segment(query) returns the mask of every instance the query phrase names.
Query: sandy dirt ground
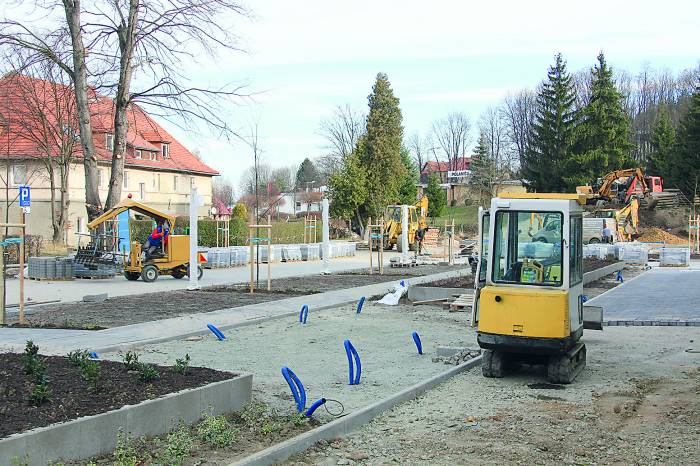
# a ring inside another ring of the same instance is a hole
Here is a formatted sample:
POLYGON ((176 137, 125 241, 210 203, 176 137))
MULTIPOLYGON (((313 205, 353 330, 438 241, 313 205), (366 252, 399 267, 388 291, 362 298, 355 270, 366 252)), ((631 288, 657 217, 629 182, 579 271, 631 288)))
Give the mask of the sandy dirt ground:
MULTIPOLYGON (((368 275, 368 270, 364 269, 328 275, 304 276, 274 279, 272 283, 272 291, 261 290, 253 295, 249 294, 245 285, 217 286, 195 291, 181 290, 115 297, 101 303, 85 303, 81 302, 31 307, 26 308, 28 320, 35 326, 54 325, 70 328, 107 328, 186 315, 195 312, 206 312, 281 299, 289 297, 391 281, 395 279, 408 278, 460 269, 465 266, 449 266, 426 265, 408 269, 386 267, 383 275, 368 275)), ((11 315, 7 321, 11 324, 17 322, 17 315, 11 315)), ((267 282, 261 281, 261 287, 265 287, 267 282)))
MULTIPOLYGON (((310 404, 320 397, 338 400, 343 404, 347 414, 447 369, 443 363, 432 362, 437 346, 476 347, 474 333, 467 325, 467 313, 450 313, 436 307, 403 305, 389 306, 366 303, 358 317, 354 304, 316 313, 310 308, 306 325, 299 324, 297 317, 269 321, 259 325, 242 327, 226 332, 227 341, 219 342, 209 335, 198 341, 186 340, 169 342, 140 348, 141 359, 150 362, 170 362, 189 353, 193 364, 221 370, 231 370, 254 373, 254 396, 278 411, 293 413, 295 405, 289 388, 280 372, 283 366, 288 366, 295 372, 305 386, 310 404), (348 338, 359 353, 362 369, 360 386, 348 385, 348 363, 343 343, 348 338), (421 336, 424 354, 419 356, 411 335, 414 330, 421 336)), ((318 413, 319 419, 326 421, 333 418, 322 408, 318 413)), ((339 405, 328 404, 331 411, 338 411, 339 405)), ((119 359, 119 354, 109 354, 104 357, 119 359)))
POLYGON ((700 328, 682 327, 611 327, 602 332, 587 331, 584 336, 588 349, 588 365, 572 385, 547 387, 544 370, 533 368, 499 379, 483 379, 479 367, 458 376, 420 398, 393 409, 344 439, 320 443, 308 451, 291 458, 287 463, 300 465, 385 464, 408 465, 503 464, 700 464, 700 342, 700 328))

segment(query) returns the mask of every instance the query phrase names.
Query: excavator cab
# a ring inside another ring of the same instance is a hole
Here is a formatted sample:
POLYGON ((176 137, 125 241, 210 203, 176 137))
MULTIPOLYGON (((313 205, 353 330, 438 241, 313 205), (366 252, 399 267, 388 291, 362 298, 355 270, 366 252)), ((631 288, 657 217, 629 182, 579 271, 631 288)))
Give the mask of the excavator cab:
MULTIPOLYGON (((484 349, 483 374, 488 377, 502 377, 507 364, 512 361, 534 360, 547 365, 549 380, 555 383, 570 383, 585 366, 586 347, 580 340, 584 327, 583 284, 582 219, 586 196, 574 194, 513 194, 506 198, 493 198, 489 211, 480 211, 480 261, 477 272, 475 303, 472 313, 472 325, 478 326, 477 343, 484 349), (528 233, 533 218, 541 218, 548 233, 547 241, 540 241, 528 233)), ((600 322, 590 322, 590 328, 600 326, 600 322)))

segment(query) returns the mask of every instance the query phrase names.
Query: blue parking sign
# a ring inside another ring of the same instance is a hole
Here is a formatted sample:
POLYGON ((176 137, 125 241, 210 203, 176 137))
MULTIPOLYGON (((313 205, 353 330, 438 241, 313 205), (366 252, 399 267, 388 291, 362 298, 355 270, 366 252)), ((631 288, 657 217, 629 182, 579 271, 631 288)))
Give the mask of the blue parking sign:
POLYGON ((30 187, 28 186, 20 186, 19 189, 19 206, 22 207, 29 207, 30 205, 30 187))

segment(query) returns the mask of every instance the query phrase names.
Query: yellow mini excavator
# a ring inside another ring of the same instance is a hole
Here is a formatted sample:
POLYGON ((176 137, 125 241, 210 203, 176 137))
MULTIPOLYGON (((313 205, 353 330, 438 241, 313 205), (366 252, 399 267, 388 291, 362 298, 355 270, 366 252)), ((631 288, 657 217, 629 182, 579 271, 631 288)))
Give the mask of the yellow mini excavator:
MULTIPOLYGON (((385 222, 385 229, 384 248, 391 249, 396 245, 397 250, 401 253, 402 215, 402 205, 389 205, 386 209, 384 218, 385 222)), ((408 244, 410 250, 414 250, 416 246, 415 235, 419 227, 426 231, 427 227, 426 219, 429 199, 423 195, 422 198, 412 205, 408 205, 408 244)))
POLYGON ((584 306, 583 287, 582 216, 587 196, 575 194, 510 194, 508 198, 492 198, 490 209, 479 211, 480 257, 477 273, 475 300, 472 312, 472 325, 478 326, 477 341, 483 351, 482 372, 485 377, 501 377, 510 363, 546 364, 548 379, 554 383, 571 383, 585 366, 586 348, 581 339, 584 328, 602 329, 602 308, 584 306), (534 216, 548 219, 552 227, 548 242, 534 240, 528 232, 534 216))

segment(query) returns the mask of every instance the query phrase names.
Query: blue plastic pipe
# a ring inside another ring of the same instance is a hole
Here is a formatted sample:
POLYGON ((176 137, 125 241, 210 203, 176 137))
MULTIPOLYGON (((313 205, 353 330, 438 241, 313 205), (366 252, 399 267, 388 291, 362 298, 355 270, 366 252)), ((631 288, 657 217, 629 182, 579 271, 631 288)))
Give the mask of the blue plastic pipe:
MULTIPOLYGON (((298 412, 301 413, 304 411, 306 404, 306 395, 304 387, 300 380, 293 371, 286 366, 281 369, 282 374, 289 386, 296 403, 298 412)), ((319 406, 316 406, 315 410, 319 406)))
POLYGON ((304 304, 301 309, 300 311, 299 318, 299 322, 303 324, 306 324, 308 316, 308 305, 304 304))
POLYGON ((589 298, 588 297, 587 295, 582 295, 581 298, 581 302, 583 303, 587 302, 589 298))
POLYGON ((361 363, 360 358, 356 350, 350 341, 347 338, 344 342, 344 346, 345 348, 349 366, 349 385, 357 385, 360 383, 361 371, 361 363), (354 368, 353 359, 357 368, 355 372, 354 368))
POLYGON ((362 296, 359 301, 357 305, 356 314, 360 314, 362 310, 362 308, 366 298, 363 296, 362 296))
POLYGON ((422 348, 422 344, 419 336, 417 332, 415 330, 412 334, 413 339, 417 348, 418 354, 421 355, 423 354, 422 348))
POLYGON ((216 327, 212 324, 211 323, 207 324, 207 327, 217 338, 220 341, 226 340, 226 338, 224 334, 216 327))
POLYGON ((324 398, 320 398, 314 402, 304 414, 307 417, 311 417, 317 408, 326 403, 327 400, 324 398))
POLYGON ((92 359, 99 359, 98 353, 93 351, 94 352, 89 352, 89 358, 92 359))

